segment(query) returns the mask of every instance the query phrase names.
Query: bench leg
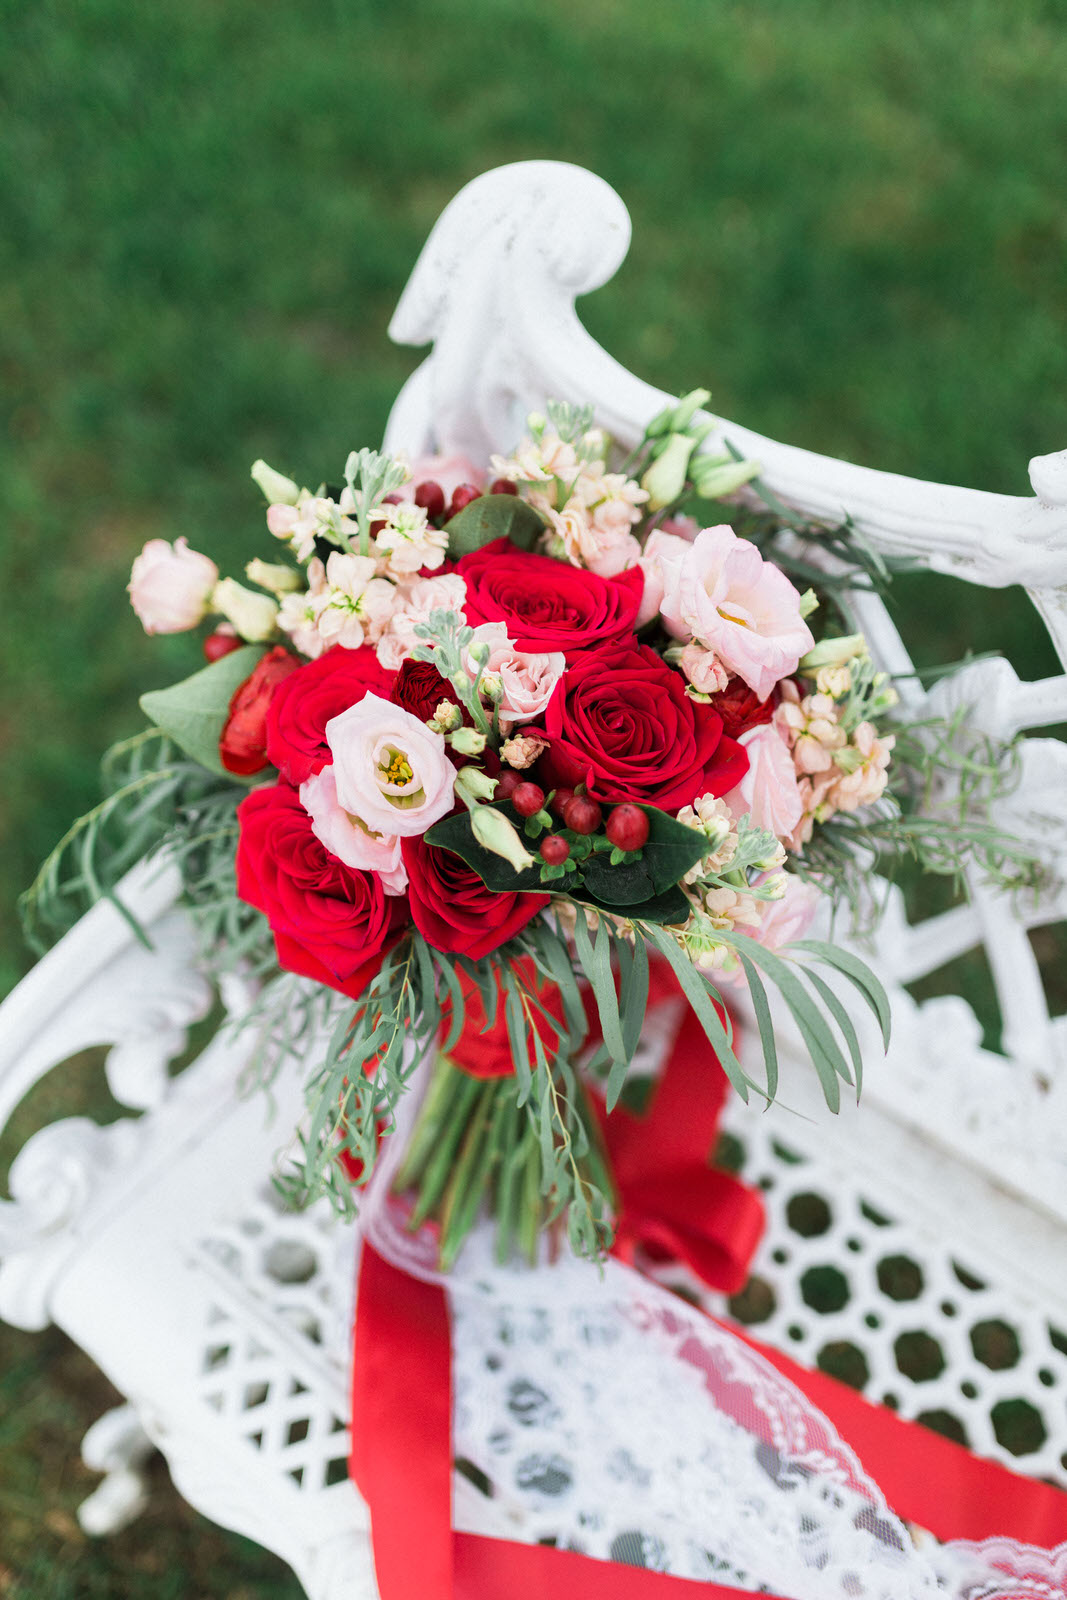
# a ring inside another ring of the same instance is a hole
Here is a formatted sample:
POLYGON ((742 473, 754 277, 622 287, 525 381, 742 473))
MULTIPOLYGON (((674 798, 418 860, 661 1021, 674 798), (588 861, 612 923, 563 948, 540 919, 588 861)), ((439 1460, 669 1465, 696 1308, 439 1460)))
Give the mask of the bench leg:
POLYGON ((117 1533, 134 1521, 146 1507, 148 1499, 147 1484, 141 1468, 154 1449, 132 1405, 123 1404, 108 1411, 91 1426, 83 1439, 82 1457, 87 1467, 105 1474, 104 1479, 78 1509, 77 1516, 82 1529, 92 1537, 117 1533))

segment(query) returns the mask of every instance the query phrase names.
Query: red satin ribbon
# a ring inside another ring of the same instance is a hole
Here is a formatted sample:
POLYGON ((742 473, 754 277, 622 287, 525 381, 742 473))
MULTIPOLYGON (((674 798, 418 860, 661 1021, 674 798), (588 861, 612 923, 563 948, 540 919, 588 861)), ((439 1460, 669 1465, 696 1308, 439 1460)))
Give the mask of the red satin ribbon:
MULTIPOLYGON (((666 963, 655 962, 650 973, 649 1011, 662 1004, 684 1007, 645 1116, 638 1117, 619 1105, 608 1116, 601 1100, 594 1100, 620 1201, 613 1252, 628 1265, 635 1265, 639 1248, 655 1261, 684 1261, 710 1288, 733 1294, 747 1282, 751 1262, 766 1222, 761 1195, 734 1175, 710 1166, 729 1083, 709 1045, 701 1025, 684 1001, 666 963)), ((600 1037, 593 1012, 589 1038, 600 1037)))

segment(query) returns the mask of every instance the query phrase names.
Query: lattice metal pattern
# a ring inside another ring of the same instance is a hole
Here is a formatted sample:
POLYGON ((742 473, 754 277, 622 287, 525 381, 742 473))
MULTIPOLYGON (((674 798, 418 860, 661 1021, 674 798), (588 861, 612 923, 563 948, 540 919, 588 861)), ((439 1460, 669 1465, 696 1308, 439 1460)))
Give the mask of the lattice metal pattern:
POLYGON ((197 1244, 194 1260, 215 1279, 218 1295, 211 1298, 203 1338, 199 1387, 205 1403, 231 1421, 249 1443, 266 1454, 303 1490, 315 1492, 346 1480, 349 1443, 346 1388, 351 1330, 347 1312, 352 1243, 323 1206, 298 1215, 282 1211, 267 1190, 237 1217, 220 1225, 197 1244))
MULTIPOLYGON (((768 1228, 746 1289, 726 1309, 757 1336, 811 1368, 820 1367, 910 1419, 918 1419, 1015 1470, 1067 1483, 1067 1331, 1053 1328, 1039 1306, 1021 1299, 1018 1289, 993 1282, 980 1262, 962 1258, 935 1215, 906 1221, 888 1216, 859 1173, 847 1183, 786 1143, 765 1121, 736 1105, 728 1110, 725 1153, 738 1159, 741 1176, 761 1189, 768 1213, 768 1228)), ((708 1305, 721 1315, 722 1302, 708 1305)))

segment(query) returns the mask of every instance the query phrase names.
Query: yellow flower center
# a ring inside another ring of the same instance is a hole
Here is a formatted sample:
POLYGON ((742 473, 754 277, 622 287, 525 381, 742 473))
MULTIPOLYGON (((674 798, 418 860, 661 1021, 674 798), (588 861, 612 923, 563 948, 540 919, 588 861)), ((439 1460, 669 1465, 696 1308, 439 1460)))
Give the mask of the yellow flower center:
POLYGON ((403 789, 413 781, 414 775, 412 767, 404 754, 393 747, 386 751, 378 766, 385 782, 403 789))

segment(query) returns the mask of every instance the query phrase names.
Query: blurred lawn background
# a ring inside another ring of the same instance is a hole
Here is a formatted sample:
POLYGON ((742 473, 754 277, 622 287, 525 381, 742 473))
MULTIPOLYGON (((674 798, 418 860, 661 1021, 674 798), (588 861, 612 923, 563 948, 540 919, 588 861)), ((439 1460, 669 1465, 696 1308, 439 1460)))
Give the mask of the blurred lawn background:
MULTIPOLYGON (((1063 0, 746 1, 678 0, 654 10, 636 0, 543 0, 534 8, 499 0, 305 0, 268 6, 251 0, 80 0, 79 6, 0 0, 5 50, 0 65, 0 554, 3 576, 0 993, 28 966, 12 907, 67 822, 97 799, 97 762, 107 743, 141 725, 136 695, 196 669, 194 638, 145 639, 123 595, 131 560, 146 538, 183 535, 234 574, 263 547, 264 519, 247 467, 257 455, 309 482, 335 472, 350 447, 378 440, 391 400, 419 356, 390 346, 385 326, 428 229, 457 187, 490 165, 539 156, 592 166, 619 190, 634 217, 634 247, 615 281, 582 305, 588 327, 627 366, 676 393, 706 382, 716 410, 774 437, 906 474, 1026 494, 1028 457, 1067 446, 1067 33, 1063 0)), ((300 1594, 279 1563, 189 1513, 160 1474, 149 1517, 107 1545, 85 1541, 71 1514, 95 1481, 76 1461, 80 1432, 110 1402, 106 1385, 61 1338, 0 1332, 0 1596, 35 1600, 300 1594)), ((1023 597, 923 579, 900 583, 899 618, 919 663, 945 662, 968 648, 1000 647, 1027 677, 1054 671, 1052 653, 1023 597)), ((88 1069, 64 1088, 97 1104, 88 1069)), ((0 1152, 9 1160, 24 1121, 0 1152)))

